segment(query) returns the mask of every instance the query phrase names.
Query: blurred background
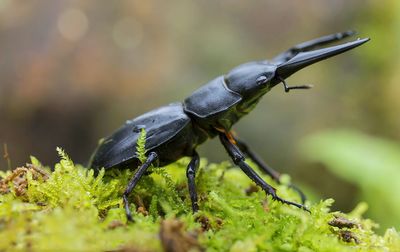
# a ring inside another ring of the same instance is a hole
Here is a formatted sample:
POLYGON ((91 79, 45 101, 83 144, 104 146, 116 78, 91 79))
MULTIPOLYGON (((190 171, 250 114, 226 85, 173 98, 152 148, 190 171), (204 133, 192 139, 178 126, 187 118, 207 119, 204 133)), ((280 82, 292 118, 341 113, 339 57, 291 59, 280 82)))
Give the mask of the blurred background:
MULTIPOLYGON (((317 37, 350 29, 358 31, 357 37, 371 37, 371 41, 359 48, 305 69, 287 80, 290 85, 314 83, 314 88, 308 91, 301 90, 285 93, 280 85, 265 96, 256 109, 235 127, 241 138, 247 140, 271 166, 282 172, 291 174, 295 183, 305 187, 314 200, 331 197, 337 199, 334 208, 349 212, 360 201, 368 202, 370 209, 366 214, 381 223, 383 227, 400 227, 400 203, 397 195, 400 191, 400 70, 400 1, 357 0, 253 1, 196 1, 73 1, 69 0, 45 1, 0 0, 0 140, 3 151, 7 147, 12 167, 23 165, 32 154, 48 166, 58 161, 55 147, 62 146, 76 162, 85 164, 100 138, 108 135, 128 119, 135 117, 149 110, 174 101, 181 101, 197 88, 239 64, 252 60, 270 58, 296 44, 317 37)), ((227 160, 227 156, 217 140, 212 140, 200 148, 199 153, 213 162, 227 160)), ((0 159, 0 169, 8 169, 7 159, 0 159)))

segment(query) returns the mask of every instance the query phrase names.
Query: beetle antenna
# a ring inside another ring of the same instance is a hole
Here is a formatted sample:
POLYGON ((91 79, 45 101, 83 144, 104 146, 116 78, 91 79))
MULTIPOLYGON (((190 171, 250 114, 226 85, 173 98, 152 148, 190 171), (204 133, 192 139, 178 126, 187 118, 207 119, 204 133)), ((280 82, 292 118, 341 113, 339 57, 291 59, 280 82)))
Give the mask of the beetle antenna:
POLYGON ((289 92, 292 89, 309 89, 313 87, 313 85, 302 85, 292 86, 288 86, 284 79, 279 76, 278 77, 278 78, 282 83, 284 86, 284 88, 285 92, 289 92))

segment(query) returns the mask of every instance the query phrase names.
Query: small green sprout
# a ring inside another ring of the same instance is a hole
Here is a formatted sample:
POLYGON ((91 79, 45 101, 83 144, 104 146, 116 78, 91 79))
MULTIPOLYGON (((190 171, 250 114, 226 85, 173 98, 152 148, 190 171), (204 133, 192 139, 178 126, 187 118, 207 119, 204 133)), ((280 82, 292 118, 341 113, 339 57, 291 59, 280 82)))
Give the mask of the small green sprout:
POLYGON ((147 151, 145 147, 146 141, 146 130, 143 128, 142 128, 139 135, 137 142, 136 151, 137 156, 141 163, 144 163, 147 159, 146 155, 147 151))

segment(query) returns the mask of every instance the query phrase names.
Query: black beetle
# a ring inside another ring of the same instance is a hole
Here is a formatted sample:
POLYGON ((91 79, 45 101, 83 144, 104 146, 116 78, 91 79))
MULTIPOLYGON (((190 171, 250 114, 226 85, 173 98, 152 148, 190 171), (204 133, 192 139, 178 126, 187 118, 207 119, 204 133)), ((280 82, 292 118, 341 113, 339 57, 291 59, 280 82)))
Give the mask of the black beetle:
POLYGON ((128 196, 151 164, 164 166, 186 156, 192 157, 186 172, 193 213, 199 210, 195 185, 195 174, 199 164, 199 156, 196 151, 196 147, 208 139, 219 135, 220 140, 235 164, 239 166, 243 172, 275 200, 307 210, 304 206, 305 196, 299 189, 291 185, 300 195, 303 204, 294 203, 283 199, 277 196, 275 189, 264 181, 245 161, 245 156, 249 157, 265 172, 278 182, 280 175, 268 166, 243 142, 235 138, 230 131, 232 125, 253 109, 263 95, 276 85, 282 82, 286 92, 292 89, 306 89, 311 87, 306 85, 298 86, 287 86, 285 79, 302 68, 359 46, 368 41, 368 38, 362 39, 326 48, 313 50, 317 47, 340 40, 355 33, 348 31, 322 37, 302 43, 280 54, 271 60, 255 61, 243 64, 235 68, 225 75, 219 76, 197 90, 183 102, 173 103, 153 110, 127 122, 99 145, 93 155, 89 165, 97 171, 102 168, 126 168, 139 167, 127 187, 123 195, 123 199, 128 219, 132 219, 128 201, 128 196), (148 151, 147 161, 141 164, 136 154, 135 147, 142 128, 147 131, 146 146, 148 151))

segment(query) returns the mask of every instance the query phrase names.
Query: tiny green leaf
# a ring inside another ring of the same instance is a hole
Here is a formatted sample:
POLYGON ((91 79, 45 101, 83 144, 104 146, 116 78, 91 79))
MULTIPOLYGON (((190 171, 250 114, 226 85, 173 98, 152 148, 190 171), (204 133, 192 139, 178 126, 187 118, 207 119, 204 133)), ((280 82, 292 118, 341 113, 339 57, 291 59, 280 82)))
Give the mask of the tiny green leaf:
POLYGON ((137 142, 136 150, 136 154, 137 154, 139 160, 143 163, 147 160, 146 153, 147 151, 145 147, 146 141, 146 132, 144 128, 141 129, 137 142))

